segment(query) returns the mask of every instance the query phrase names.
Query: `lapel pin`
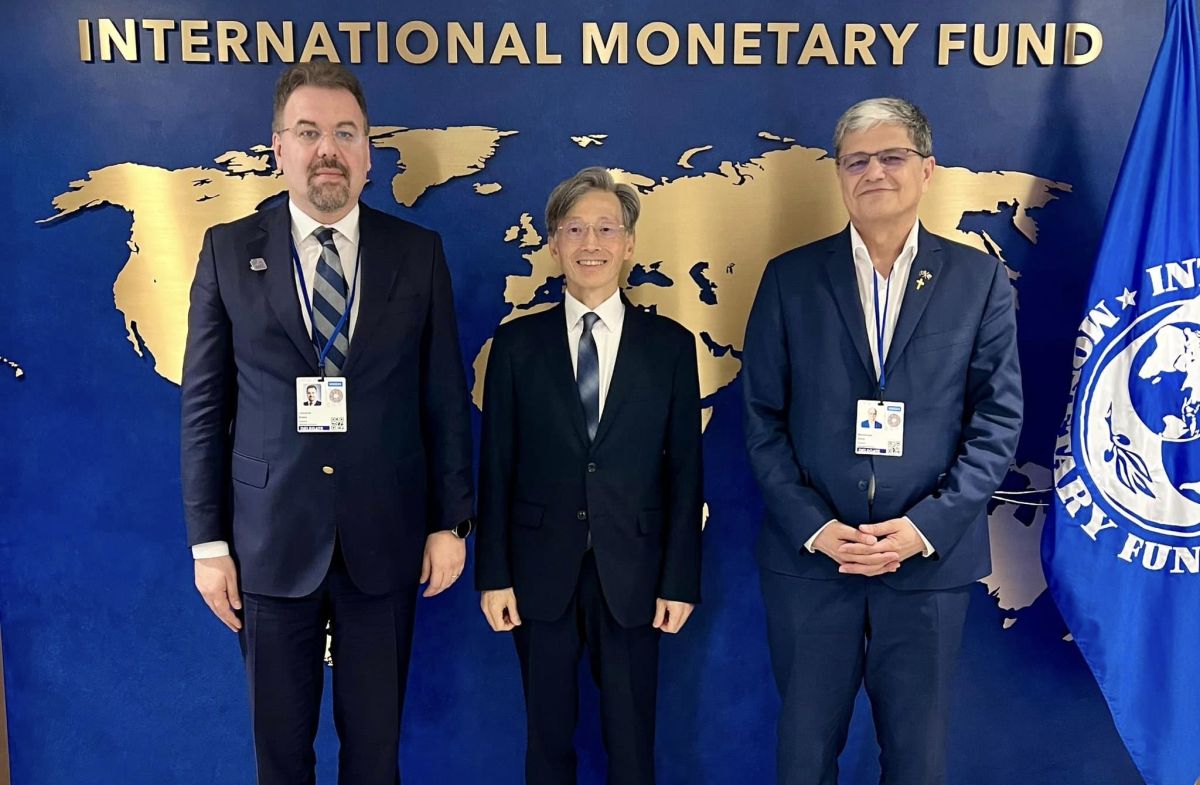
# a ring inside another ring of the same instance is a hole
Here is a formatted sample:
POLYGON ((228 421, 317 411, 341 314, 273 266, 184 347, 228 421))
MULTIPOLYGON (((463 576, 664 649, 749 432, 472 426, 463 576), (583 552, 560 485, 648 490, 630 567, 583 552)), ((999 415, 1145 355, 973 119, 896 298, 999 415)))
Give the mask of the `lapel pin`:
POLYGON ((259 272, 265 271, 267 269, 267 265, 265 259, 261 257, 255 257, 250 259, 249 266, 252 271, 259 272))
POLYGON ((915 288, 919 290, 932 279, 932 274, 927 270, 921 269, 918 274, 915 288))

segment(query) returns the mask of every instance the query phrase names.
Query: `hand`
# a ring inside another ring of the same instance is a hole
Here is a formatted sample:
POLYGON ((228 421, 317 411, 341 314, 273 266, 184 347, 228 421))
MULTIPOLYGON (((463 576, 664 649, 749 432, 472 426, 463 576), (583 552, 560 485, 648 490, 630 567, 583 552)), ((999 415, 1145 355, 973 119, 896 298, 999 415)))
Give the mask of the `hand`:
POLYGON ((242 606, 238 590, 237 572, 235 564, 229 555, 210 558, 198 559, 194 561, 195 583, 197 589, 210 609, 231 631, 239 632, 243 624, 234 611, 241 610, 242 606))
POLYGON ((514 590, 510 587, 502 589, 483 591, 481 597, 481 608, 489 624, 494 631, 506 633, 522 623, 518 612, 514 590))
POLYGON ((690 616, 694 608, 694 604, 678 601, 656 598, 656 611, 652 626, 662 632, 674 634, 680 631, 690 616))
POLYGON ((899 566, 900 560, 897 553, 887 547, 879 547, 879 539, 874 535, 846 525, 838 521, 832 521, 823 528, 813 543, 814 550, 819 551, 838 563, 840 573, 873 576, 895 571, 899 566))
POLYGON ((452 531, 438 531, 427 536, 423 559, 422 572, 418 583, 429 583, 422 595, 427 598, 439 594, 450 587, 460 576, 464 568, 466 555, 465 541, 458 538, 452 531))
POLYGON ((906 517, 901 517, 873 524, 867 524, 859 527, 860 531, 872 536, 879 538, 876 548, 895 552, 899 560, 903 561, 915 555, 924 553, 925 545, 911 520, 906 517))

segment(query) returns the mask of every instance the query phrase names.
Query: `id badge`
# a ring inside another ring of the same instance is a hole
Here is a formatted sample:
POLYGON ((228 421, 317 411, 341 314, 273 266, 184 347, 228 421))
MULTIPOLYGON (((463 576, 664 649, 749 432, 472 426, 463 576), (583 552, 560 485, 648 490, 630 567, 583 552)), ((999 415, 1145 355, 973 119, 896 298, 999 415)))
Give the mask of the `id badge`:
POLYGON ((897 457, 902 456, 904 439, 904 403, 872 400, 858 400, 855 426, 855 454, 897 457))
POLYGON ((347 433, 347 380, 343 377, 298 377, 296 381, 296 399, 297 431, 301 433, 317 432, 338 433, 347 433))

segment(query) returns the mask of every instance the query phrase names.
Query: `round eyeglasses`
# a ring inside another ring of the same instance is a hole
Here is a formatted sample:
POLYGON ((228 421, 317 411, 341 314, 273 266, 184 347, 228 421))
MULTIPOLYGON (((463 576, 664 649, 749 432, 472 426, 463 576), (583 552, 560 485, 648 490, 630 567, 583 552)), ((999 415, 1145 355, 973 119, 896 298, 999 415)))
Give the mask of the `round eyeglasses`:
POLYGON ((624 225, 606 221, 602 221, 595 224, 574 220, 560 225, 556 231, 562 235, 568 242, 577 243, 584 241, 589 230, 593 230, 598 240, 602 242, 614 241, 623 237, 626 230, 624 225))

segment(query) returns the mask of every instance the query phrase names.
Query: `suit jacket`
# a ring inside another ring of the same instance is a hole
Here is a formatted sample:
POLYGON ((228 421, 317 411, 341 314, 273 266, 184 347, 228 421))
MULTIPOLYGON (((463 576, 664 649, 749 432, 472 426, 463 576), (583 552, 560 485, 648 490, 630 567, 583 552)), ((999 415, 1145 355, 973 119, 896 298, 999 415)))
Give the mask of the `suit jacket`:
POLYGON ((245 591, 275 596, 303 596, 318 588, 326 573, 338 538, 349 574, 360 590, 378 595, 417 583, 427 533, 457 524, 472 514, 470 407, 456 329, 450 282, 439 235, 361 204, 359 311, 343 373, 347 380, 347 434, 301 434, 296 432, 296 377, 317 376, 316 353, 302 318, 290 252, 290 213, 286 202, 206 232, 192 289, 182 387, 182 488, 189 543, 229 540, 245 591), (266 270, 251 270, 250 258, 266 259, 266 270))
POLYGON ((551 622, 563 615, 575 590, 590 530, 602 591, 616 620, 627 628, 652 622, 656 598, 699 602, 702 469, 698 381, 695 336, 677 323, 627 304, 614 371, 595 439, 590 443, 570 357, 563 305, 503 324, 495 332, 487 367, 481 453, 480 497, 476 554, 476 585, 479 590, 514 588, 521 617, 551 622))
POLYGON ((886 360, 886 399, 906 403, 903 457, 874 457, 854 454, 856 401, 879 396, 853 265, 848 228, 841 233, 787 253, 772 261, 765 271, 747 327, 742 367, 746 436, 751 463, 763 495, 767 514, 756 552, 762 568, 808 578, 838 578, 837 565, 823 553, 808 553, 803 544, 831 518, 853 526, 907 515, 935 547, 934 557, 912 557, 880 580, 900 590, 960 587, 987 575, 991 568, 985 505, 1006 474, 1017 444, 1023 410, 1012 288, 1003 266, 995 258, 920 229, 916 256, 886 360), (867 504, 872 474, 876 487, 873 504, 867 504), (918 290, 919 270, 931 274, 918 290))

